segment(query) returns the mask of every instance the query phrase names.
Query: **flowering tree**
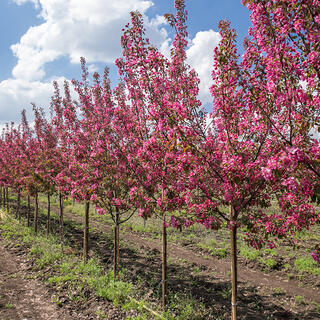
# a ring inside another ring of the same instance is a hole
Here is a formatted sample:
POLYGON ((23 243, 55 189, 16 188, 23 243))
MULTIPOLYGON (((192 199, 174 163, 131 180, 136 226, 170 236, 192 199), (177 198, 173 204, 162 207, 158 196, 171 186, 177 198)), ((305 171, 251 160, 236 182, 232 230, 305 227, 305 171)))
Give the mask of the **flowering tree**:
POLYGON ((144 37, 143 21, 139 12, 132 13, 132 26, 127 25, 121 40, 123 51, 123 58, 116 61, 120 74, 123 78, 128 91, 127 102, 122 98, 118 102, 126 116, 127 120, 124 125, 124 132, 128 142, 122 152, 125 157, 132 176, 136 179, 137 185, 131 189, 132 200, 136 202, 140 215, 146 218, 154 212, 160 216, 162 223, 162 302, 164 307, 166 303, 166 285, 167 279, 166 262, 167 252, 166 229, 169 224, 167 214, 185 206, 185 198, 186 190, 182 172, 183 166, 187 166, 189 161, 187 150, 180 143, 181 128, 187 128, 184 132, 186 136, 195 138, 193 123, 196 114, 197 120, 204 121, 203 113, 199 112, 200 101, 196 98, 198 91, 198 79, 194 71, 189 69, 185 62, 186 57, 185 50, 187 43, 186 21, 187 13, 184 6, 184 1, 175 1, 177 12, 176 17, 167 13, 167 18, 177 31, 171 54, 172 58, 167 59, 155 48, 150 45, 149 40, 144 37))
MULTIPOLYGON (((122 37, 123 57, 116 62, 123 81, 112 92, 106 72, 102 81, 95 73, 93 85, 89 85, 85 63, 82 59, 83 81, 73 83, 79 96, 79 104, 72 102, 69 86, 65 84, 65 95, 62 99, 56 82, 52 104, 55 114, 50 125, 39 109, 35 109, 36 117, 35 132, 33 136, 24 116, 21 131, 8 127, 0 148, 9 153, 7 158, 1 157, 1 185, 18 187, 25 184, 29 194, 36 197, 34 227, 36 232, 37 220, 37 194, 41 191, 52 193, 55 185, 60 194, 60 235, 63 235, 63 196, 70 194, 79 201, 86 201, 84 240, 84 255, 87 260, 89 200, 94 202, 100 215, 108 211, 114 222, 114 276, 118 273, 119 224, 129 218, 136 210, 145 218, 155 212, 162 220, 162 303, 166 305, 166 231, 169 213, 173 227, 196 222, 204 224, 207 228, 219 229, 225 222, 230 230, 232 283, 232 319, 237 318, 237 229, 245 225, 248 230, 248 241, 257 248, 265 244, 273 246, 269 236, 285 237, 320 220, 312 202, 320 199, 319 169, 320 153, 318 132, 320 121, 319 117, 320 59, 319 44, 320 4, 318 0, 244 0, 251 11, 252 27, 245 42, 245 51, 240 61, 236 48, 236 34, 227 21, 220 22, 221 42, 214 55, 213 85, 211 91, 213 98, 213 110, 208 116, 200 109, 201 104, 197 98, 199 79, 186 63, 187 32, 186 27, 187 14, 183 0, 175 0, 176 16, 166 14, 167 20, 177 29, 170 60, 166 58, 145 39, 142 17, 138 12, 132 13, 131 26, 127 23, 122 37), (278 199, 280 210, 277 214, 268 214, 264 209, 271 206, 271 199, 278 199), (15 159, 20 159, 23 164, 20 168, 15 159)), ((316 261, 320 261, 319 247, 312 255, 316 261)))
POLYGON ((7 124, 5 129, 3 133, 3 137, 1 147, 3 152, 1 154, 1 169, 2 173, 1 182, 3 186, 3 206, 9 213, 9 195, 8 188, 13 185, 17 186, 16 182, 18 179, 14 180, 14 173, 16 170, 16 163, 17 165, 16 156, 17 151, 16 147, 15 142, 19 134, 13 123, 11 123, 11 127, 7 124))
POLYGON ((59 160, 59 156, 57 146, 58 141, 57 137, 54 132, 54 129, 52 125, 46 118, 43 110, 34 106, 35 122, 35 138, 39 147, 36 160, 37 164, 37 170, 38 178, 40 186, 40 192, 47 194, 47 222, 46 231, 48 236, 50 229, 50 199, 51 195, 55 192, 55 178, 58 173, 56 169, 60 167, 57 164, 59 160))
MULTIPOLYGON (((201 167, 204 174, 198 173, 197 188, 201 189, 209 200, 206 204, 214 216, 202 215, 200 221, 215 227, 220 224, 221 218, 227 221, 231 230, 232 272, 233 285, 232 296, 232 318, 236 319, 236 295, 237 279, 236 256, 236 229, 241 225, 246 225, 251 232, 249 236, 252 245, 259 246, 271 235, 284 237, 317 221, 319 216, 310 202, 310 196, 314 195, 314 180, 317 175, 318 140, 313 138, 310 129, 317 124, 318 89, 317 59, 319 52, 303 52, 301 46, 305 46, 305 36, 310 32, 310 48, 317 43, 319 32, 315 37, 310 28, 310 24, 303 22, 301 16, 309 15, 309 21, 318 14, 307 5, 292 3, 293 8, 288 8, 284 1, 250 1, 249 8, 253 11, 251 18, 254 26, 250 33, 253 39, 245 41, 246 51, 240 64, 235 47, 235 33, 225 21, 220 23, 222 40, 215 54, 215 62, 213 75, 214 85, 211 89, 214 99, 212 118, 212 127, 199 154, 207 155, 201 167), (271 195, 275 196, 279 201, 281 213, 269 215, 262 210, 270 205, 271 195), (298 30, 303 25, 306 31, 298 31, 301 40, 296 42, 290 32, 298 30), (227 219, 221 208, 225 204, 230 205, 230 214, 227 219), (306 81, 310 92, 302 87, 302 81, 306 81), (303 10, 310 10, 308 14, 303 14, 303 10), (294 19, 300 15, 298 22, 294 19)), ((268 240, 268 245, 274 245, 268 240)))
POLYGON ((55 166, 56 173, 54 180, 59 197, 59 232, 61 241, 63 241, 64 224, 63 221, 63 198, 71 193, 72 176, 70 170, 70 164, 72 161, 72 139, 74 132, 77 132, 78 122, 76 111, 76 105, 72 100, 68 82, 65 80, 64 87, 64 98, 61 97, 59 87, 57 82, 52 82, 55 90, 52 98, 51 105, 53 113, 52 124, 54 133, 58 138, 56 152, 56 159, 55 166))
MULTIPOLYGON (((127 141, 123 132, 125 128, 123 124, 128 120, 121 109, 120 103, 117 104, 116 101, 120 102, 124 87, 121 83, 112 93, 110 86, 110 82, 108 78, 108 69, 106 68, 102 82, 97 72, 93 75, 94 79, 93 86, 88 86, 84 80, 82 83, 75 82, 76 87, 79 95, 82 108, 82 116, 81 125, 84 142, 90 138, 90 149, 87 155, 88 159, 85 168, 88 177, 90 177, 90 190, 87 190, 87 194, 95 205, 99 214, 108 213, 114 222, 114 277, 118 277, 119 245, 119 225, 129 219, 135 213, 136 208, 131 200, 129 191, 135 184, 135 180, 129 175, 127 165, 122 155, 123 150, 127 148, 127 141)), ((84 64, 83 69, 84 79, 86 79, 87 72, 84 64)), ((76 142, 77 148, 82 143, 76 142)), ((88 140, 84 145, 88 146, 88 140)))
MULTIPOLYGON (((93 115, 92 111, 93 107, 85 94, 82 94, 78 84, 79 102, 72 102, 69 85, 65 82, 65 95, 62 100, 57 93, 54 103, 56 115, 55 119, 55 123, 57 127, 57 131, 60 136, 62 157, 68 166, 57 176, 62 192, 59 193, 70 194, 75 200, 85 202, 84 230, 83 243, 83 257, 86 263, 88 259, 89 216, 90 197, 93 191, 93 187, 95 182, 95 178, 92 174, 90 163, 90 155, 93 149, 95 133, 89 123, 90 119, 93 115)), ((86 79, 87 75, 84 58, 80 62, 83 70, 83 82, 81 83, 84 88, 84 90, 87 94, 89 89, 86 79)), ((63 208, 61 202, 61 217, 63 208)))
POLYGON ((28 189, 28 184, 30 173, 30 169, 33 167, 30 167, 29 160, 33 158, 31 156, 32 152, 29 148, 29 144, 33 134, 33 130, 31 129, 26 117, 25 110, 23 110, 22 113, 21 122, 19 126, 20 133, 20 137, 17 142, 19 146, 19 169, 21 173, 19 183, 24 190, 27 194, 28 203, 27 218, 27 225, 29 228, 30 224, 31 207, 30 198, 30 193, 28 189))
MULTIPOLYGON (((286 1, 280 0, 271 2, 259 0, 245 1, 251 13, 250 18, 253 26, 249 31, 250 38, 246 42, 246 49, 242 65, 245 71, 248 91, 247 98, 251 105, 254 112, 260 117, 261 121, 272 128, 272 133, 280 146, 277 153, 270 157, 268 164, 264 169, 264 176, 273 186, 280 185, 274 182, 279 181, 282 188, 276 190, 283 215, 265 216, 256 221, 256 230, 262 230, 267 234, 275 234, 283 236, 319 221, 319 215, 311 202, 319 200, 319 179, 320 175, 319 164, 319 137, 320 77, 319 69, 320 61, 319 43, 320 39, 320 10, 319 1, 286 1)), ((319 251, 314 251, 313 256, 316 261, 320 260, 319 251)))

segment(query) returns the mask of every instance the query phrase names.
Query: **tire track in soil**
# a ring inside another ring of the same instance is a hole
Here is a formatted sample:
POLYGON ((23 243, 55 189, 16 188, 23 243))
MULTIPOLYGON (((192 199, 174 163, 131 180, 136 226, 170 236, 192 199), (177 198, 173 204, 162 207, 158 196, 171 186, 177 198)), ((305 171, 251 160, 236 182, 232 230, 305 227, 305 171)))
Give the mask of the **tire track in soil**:
POLYGON ((52 298, 47 289, 41 282, 35 279, 27 279, 29 266, 24 262, 22 258, 9 252, 0 241, 0 320, 7 320, 73 320, 74 318, 69 317, 64 310, 58 308, 54 302, 51 302, 52 298))

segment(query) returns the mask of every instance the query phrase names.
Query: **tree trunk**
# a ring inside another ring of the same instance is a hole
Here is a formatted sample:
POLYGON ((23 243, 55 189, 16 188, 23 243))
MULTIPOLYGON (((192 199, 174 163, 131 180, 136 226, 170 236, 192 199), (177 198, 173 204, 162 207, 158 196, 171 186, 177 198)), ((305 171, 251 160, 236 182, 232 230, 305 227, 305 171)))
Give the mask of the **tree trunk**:
POLYGON ((6 190, 4 186, 3 188, 3 210, 7 209, 6 208, 6 190))
POLYGON ((163 215, 162 234, 162 303, 163 309, 165 312, 167 301, 167 237, 166 222, 166 218, 164 213, 163 215))
POLYGON ((60 237, 60 241, 63 242, 63 234, 64 232, 63 227, 64 229, 63 220, 63 197, 61 193, 59 195, 59 205, 60 209, 59 218, 59 229, 60 237))
POLYGON ((9 189, 7 186, 6 191, 6 195, 7 207, 7 211, 9 214, 9 208, 10 210, 9 205, 9 189))
POLYGON ((236 320, 237 318, 237 283, 238 285, 237 276, 237 230, 236 219, 234 210, 233 206, 230 206, 231 228, 231 269, 232 287, 232 291, 231 304, 232 314, 231 318, 232 320, 236 320))
MULTIPOLYGON (((118 212, 118 216, 117 221, 118 219, 117 226, 117 260, 118 272, 119 274, 119 269, 120 253, 120 215, 118 212)), ((118 277, 118 274, 117 275, 118 277)))
POLYGON ((88 259, 88 246, 89 228, 89 213, 90 203, 91 202, 87 201, 85 203, 85 211, 84 224, 84 228, 83 247, 83 254, 84 262, 87 263, 88 259))
POLYGON ((31 206, 30 200, 30 196, 28 193, 27 199, 28 203, 27 218, 27 226, 30 227, 30 222, 31 206))
POLYGON ((36 193, 35 196, 35 203, 34 218, 33 225, 35 234, 36 232, 37 234, 38 228, 38 193, 36 193))
POLYGON ((21 194, 20 190, 18 190, 17 201, 17 206, 16 215, 18 218, 20 222, 21 219, 21 213, 20 209, 21 199, 21 194))
POLYGON ((119 223, 120 215, 118 210, 116 207, 116 213, 114 229, 114 279, 118 279, 119 269, 119 223))
POLYGON ((2 186, 0 186, 0 206, 2 206, 2 186))
POLYGON ((50 226, 51 222, 50 220, 51 208, 50 195, 48 192, 47 197, 47 219, 46 232, 47 238, 50 232, 50 226))

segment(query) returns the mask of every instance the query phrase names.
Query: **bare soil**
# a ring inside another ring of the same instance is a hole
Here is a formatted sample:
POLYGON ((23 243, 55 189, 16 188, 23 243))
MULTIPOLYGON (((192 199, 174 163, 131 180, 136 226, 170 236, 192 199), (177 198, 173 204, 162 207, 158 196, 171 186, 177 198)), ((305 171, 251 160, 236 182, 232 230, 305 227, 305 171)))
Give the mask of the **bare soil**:
MULTIPOLYGON (((275 319, 315 319, 320 319, 320 315, 311 311, 312 306, 308 307, 308 303, 315 302, 320 304, 320 286, 301 287, 299 281, 291 280, 277 272, 268 273, 253 269, 239 263, 238 275, 239 283, 239 319, 266 319, 271 316, 275 319), (303 304, 298 304, 294 301, 296 296, 303 296, 304 300, 303 304), (274 288, 278 289, 279 294, 274 292, 274 288)), ((218 314, 224 315, 227 320, 230 316, 229 309, 230 301, 229 297, 224 298, 221 292, 227 292, 230 287, 230 263, 227 259, 223 260, 194 251, 174 243, 168 243, 168 257, 170 262, 168 271, 169 283, 173 292, 181 290, 191 292, 196 299, 203 302, 207 305, 214 304, 218 314)), ((147 280, 157 279, 160 284, 161 266, 161 241, 148 238, 135 233, 125 231, 120 236, 125 245, 135 249, 135 256, 129 256, 126 248, 120 250, 122 263, 126 269, 131 271, 130 281, 138 279, 137 274, 146 274, 147 280)), ((99 222, 91 221, 91 225, 104 233, 111 233, 111 226, 104 225, 99 222)), ((67 213, 68 218, 81 223, 81 217, 67 213)))
POLYGON ((64 320, 71 320, 72 318, 66 314, 63 309, 59 309, 52 301, 52 297, 48 290, 39 280, 30 278, 30 266, 20 254, 19 250, 10 250, 4 247, 0 241, 0 319, 3 320, 15 319, 36 320, 55 320, 59 319, 64 320))
MULTIPOLYGON (((290 280, 283 273, 274 271, 266 272, 240 259, 239 268, 239 319, 320 320, 320 313, 315 311, 314 304, 320 304, 320 282, 314 282, 302 287, 300 282, 294 279, 290 280)), ((48 288, 36 279, 30 279, 30 262, 26 257, 22 259, 18 250, 11 249, 0 246, 0 283, 1 287, 0 312, 0 319, 61 319, 97 319, 96 314, 105 302, 95 301, 93 296, 87 306, 78 306, 69 301, 65 292, 65 302, 59 309, 52 301, 54 294, 54 288, 48 288), (7 303, 12 303, 12 308, 5 307, 7 303), (27 312, 26 316, 20 312, 27 312), (41 299, 46 300, 45 305, 41 299), (50 318, 47 314, 55 316, 50 318), (44 309, 39 309, 42 304, 44 309), (71 314, 71 318, 66 317, 71 314)), ((203 304, 210 312, 211 316, 205 315, 203 319, 230 319, 230 267, 228 259, 219 259, 178 243, 169 243, 168 249, 169 255, 169 263, 168 270, 170 295, 185 293, 191 296, 194 301, 203 304)), ((143 299, 156 309, 159 305, 161 276, 161 245, 160 240, 152 239, 143 233, 131 232, 127 230, 120 235, 123 244, 120 250, 121 264, 126 271, 125 280, 134 283, 139 294, 137 298, 143 299)), ((107 268, 111 267, 112 259, 112 226, 92 220, 90 225, 96 229, 90 234, 90 255, 98 255, 107 268)), ((65 211, 66 227, 64 233, 76 250, 81 250, 82 242, 82 232, 81 227, 82 217, 65 211)), ((103 305, 104 310, 110 309, 107 319, 125 319, 125 314, 111 305, 107 306, 103 305)), ((53 221, 52 228, 58 230, 57 221, 53 221)), ((53 206, 52 210, 58 213, 58 208, 53 206)), ((46 217, 41 216, 43 226, 46 217)))

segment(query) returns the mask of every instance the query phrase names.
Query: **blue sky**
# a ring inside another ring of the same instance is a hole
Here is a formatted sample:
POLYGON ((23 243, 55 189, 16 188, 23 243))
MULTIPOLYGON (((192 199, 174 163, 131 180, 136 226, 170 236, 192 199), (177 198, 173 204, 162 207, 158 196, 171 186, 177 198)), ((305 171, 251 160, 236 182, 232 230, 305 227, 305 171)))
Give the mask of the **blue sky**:
MULTIPOLYGON (((0 0, 0 28, 1 32, 0 55, 0 123, 14 121, 19 123, 20 113, 23 108, 27 109, 28 116, 32 121, 32 116, 30 103, 33 102, 47 109, 50 103, 50 98, 53 92, 52 81, 56 80, 62 84, 63 80, 80 79, 80 68, 79 61, 81 55, 87 59, 89 70, 101 72, 107 63, 111 69, 111 80, 114 85, 118 82, 117 70, 113 65, 115 59, 121 55, 120 41, 121 29, 129 19, 129 12, 137 8, 143 15, 147 32, 152 43, 156 45, 164 54, 168 54, 174 31, 164 22, 163 13, 174 13, 173 0, 36 0, 0 0)), ((200 98, 209 110, 211 99, 209 92, 213 49, 219 43, 218 22, 222 19, 228 19, 239 34, 238 46, 241 53, 242 43, 250 24, 248 8, 243 7, 240 0, 185 0, 188 13, 188 28, 190 43, 187 53, 188 62, 198 73, 201 81, 200 86, 200 98)))

